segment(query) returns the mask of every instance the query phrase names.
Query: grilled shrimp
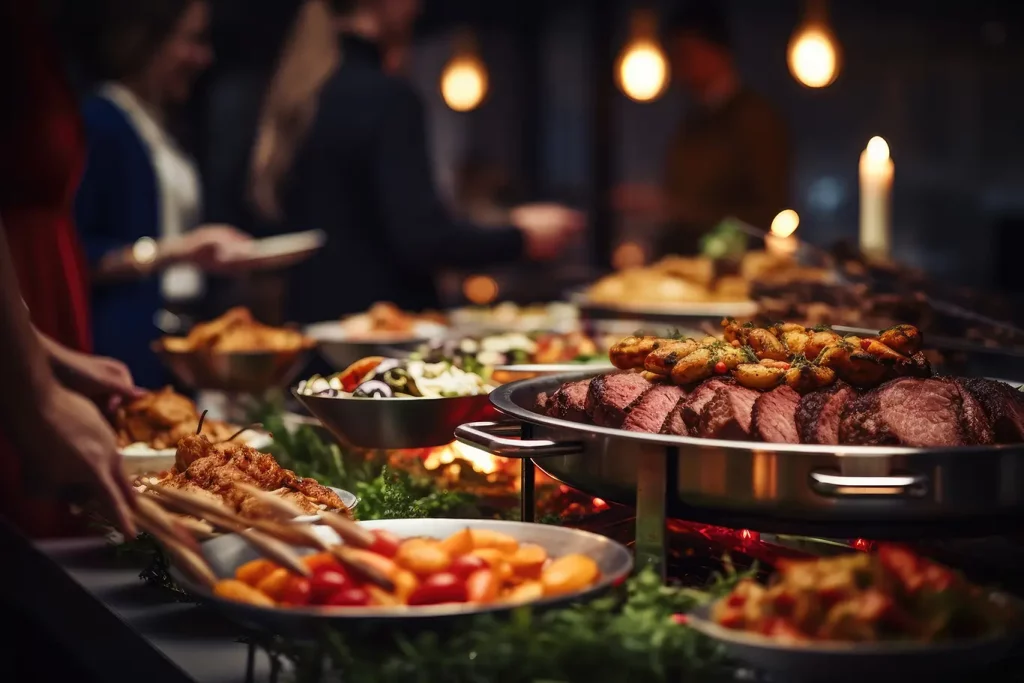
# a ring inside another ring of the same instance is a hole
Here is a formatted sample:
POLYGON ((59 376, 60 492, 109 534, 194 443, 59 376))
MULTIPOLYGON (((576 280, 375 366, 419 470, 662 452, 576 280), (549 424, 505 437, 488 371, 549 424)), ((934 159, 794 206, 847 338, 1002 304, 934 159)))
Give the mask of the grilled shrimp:
POLYGON ((921 333, 917 328, 911 325, 904 324, 894 326, 880 332, 878 337, 879 341, 894 350, 906 356, 911 356, 920 350, 923 340, 921 333))
POLYGON ((669 377, 672 368, 679 360, 687 356, 698 348, 698 344, 693 338, 677 341, 669 342, 659 347, 646 356, 643 366, 647 372, 669 377))
POLYGON ((629 336, 616 343, 609 352, 609 359, 615 367, 625 370, 643 367, 645 358, 653 351, 662 345, 673 341, 653 336, 629 336))

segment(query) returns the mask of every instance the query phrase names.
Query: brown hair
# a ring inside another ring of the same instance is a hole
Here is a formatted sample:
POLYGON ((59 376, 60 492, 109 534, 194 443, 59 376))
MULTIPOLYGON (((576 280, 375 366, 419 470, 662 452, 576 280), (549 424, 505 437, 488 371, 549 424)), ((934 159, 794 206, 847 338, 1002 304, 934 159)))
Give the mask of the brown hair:
POLYGON ((103 79, 112 80, 122 79, 148 64, 164 42, 171 34, 179 20, 191 3, 201 0, 103 0, 101 15, 103 19, 95 62, 98 76, 103 79))
POLYGON ((250 164, 249 179, 250 197, 259 215, 266 219, 280 218, 279 193, 282 180, 292 165, 296 151, 305 138, 315 117, 318 98, 322 87, 339 66, 341 57, 333 24, 334 16, 340 8, 338 0, 305 0, 287 39, 263 104, 250 164))

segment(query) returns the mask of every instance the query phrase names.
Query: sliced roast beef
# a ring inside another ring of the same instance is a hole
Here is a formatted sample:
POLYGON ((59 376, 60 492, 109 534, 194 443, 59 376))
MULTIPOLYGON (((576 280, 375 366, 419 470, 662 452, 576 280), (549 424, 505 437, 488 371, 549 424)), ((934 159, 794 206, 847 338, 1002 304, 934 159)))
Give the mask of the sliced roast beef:
POLYGON ((672 425, 673 430, 666 433, 685 435, 696 435, 702 411, 704 407, 711 399, 718 388, 736 383, 730 378, 723 378, 717 377, 706 380, 695 388, 687 397, 679 407, 679 418, 685 427, 685 431, 673 431, 679 428, 675 417, 671 416, 669 421, 672 425))
POLYGON ((934 447, 989 444, 993 442, 992 428, 980 403, 955 380, 947 378, 924 379, 905 377, 890 381, 848 403, 840 419, 839 443, 862 445, 902 445, 918 447, 934 447))
POLYGON ((697 428, 693 435, 706 438, 742 440, 750 438, 751 415, 754 402, 760 396, 759 392, 734 383, 716 388, 711 398, 703 407, 697 428))
POLYGON ((686 436, 690 433, 683 419, 683 410, 687 400, 684 397, 669 414, 662 426, 660 430, 662 434, 682 436, 686 436))
POLYGON ((843 408, 858 394, 855 389, 842 381, 838 381, 828 387, 805 394, 801 399, 795 415, 795 420, 800 443, 834 445, 839 443, 839 424, 843 408))
POLYGON ((552 395, 548 402, 546 413, 549 416, 576 422, 587 422, 586 402, 591 379, 585 379, 565 383, 552 395))
POLYGON ((973 398, 979 402, 993 430, 995 443, 1024 443, 1024 393, 1003 382, 995 380, 977 378, 956 380, 973 398))
POLYGON ((801 395, 787 385, 782 385, 763 393, 754 401, 751 416, 750 433, 753 438, 770 443, 799 443, 799 438, 795 418, 801 395))
POLYGON ((546 392, 541 392, 536 396, 533 408, 534 412, 546 414, 549 405, 550 397, 546 392))
POLYGON ((636 404, 632 406, 622 426, 625 430, 642 432, 659 433, 668 420, 670 415, 685 397, 687 393, 680 387, 667 384, 656 384, 644 394, 636 404))
POLYGON ((621 428, 630 410, 653 385, 642 374, 635 372, 610 373, 595 378, 591 381, 586 398, 586 412, 595 425, 613 428, 621 428))

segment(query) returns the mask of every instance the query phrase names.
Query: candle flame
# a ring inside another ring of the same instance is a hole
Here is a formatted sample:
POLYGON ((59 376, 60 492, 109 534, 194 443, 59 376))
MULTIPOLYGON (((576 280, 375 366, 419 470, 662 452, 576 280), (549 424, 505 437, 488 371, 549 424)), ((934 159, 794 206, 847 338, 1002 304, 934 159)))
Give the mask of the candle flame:
POLYGON ((869 141, 866 148, 866 156, 869 161, 874 162, 883 162, 889 159, 890 155, 890 151, 888 143, 882 137, 874 136, 869 141))
POLYGON ((834 82, 838 73, 838 58, 836 46, 827 32, 809 25, 795 34, 788 49, 788 60, 790 71, 799 82, 808 87, 815 88, 825 87, 834 82))
POLYGON ((771 224, 770 230, 772 234, 783 238, 788 237, 794 233, 799 224, 799 216, 795 210, 789 209, 785 209, 778 214, 773 220, 771 224))

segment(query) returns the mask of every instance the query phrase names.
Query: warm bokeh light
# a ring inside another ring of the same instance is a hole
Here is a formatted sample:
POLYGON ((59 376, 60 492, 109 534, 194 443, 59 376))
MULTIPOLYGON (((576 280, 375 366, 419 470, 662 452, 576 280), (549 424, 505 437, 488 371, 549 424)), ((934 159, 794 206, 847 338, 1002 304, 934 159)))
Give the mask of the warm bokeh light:
POLYGON ((770 230, 772 234, 783 238, 788 237, 795 232, 799 224, 799 216, 795 210, 789 209, 785 209, 776 216, 771 223, 770 230))
POLYGON ((838 74, 839 66, 838 52, 834 39, 823 29, 811 26, 800 29, 791 40, 788 50, 788 63, 790 71, 797 81, 808 87, 815 88, 825 87, 833 83, 838 74))
POLYGON ((485 65, 476 57, 469 55, 461 55, 453 58, 446 66, 442 74, 441 83, 441 92, 446 104, 454 111, 465 112, 475 109, 483 100, 487 93, 488 81, 488 76, 485 65))
POLYGON ((872 163, 879 163, 887 161, 890 156, 890 149, 888 144, 882 137, 874 136, 868 141, 865 152, 866 160, 872 163))
POLYGON ((499 287, 494 278, 484 275, 475 275, 466 278, 463 284, 463 292, 466 298, 475 305, 484 305, 489 304, 497 299, 499 292, 499 287))
POLYGON ((612 256, 612 264, 615 269, 621 270, 638 267, 643 265, 645 261, 645 256, 644 249, 638 244, 634 242, 624 242, 615 249, 612 256))
POLYGON ((651 40, 638 40, 630 43, 625 49, 618 66, 618 85, 626 95, 635 101, 648 102, 656 99, 663 93, 668 81, 668 65, 666 57, 658 44, 651 40))

